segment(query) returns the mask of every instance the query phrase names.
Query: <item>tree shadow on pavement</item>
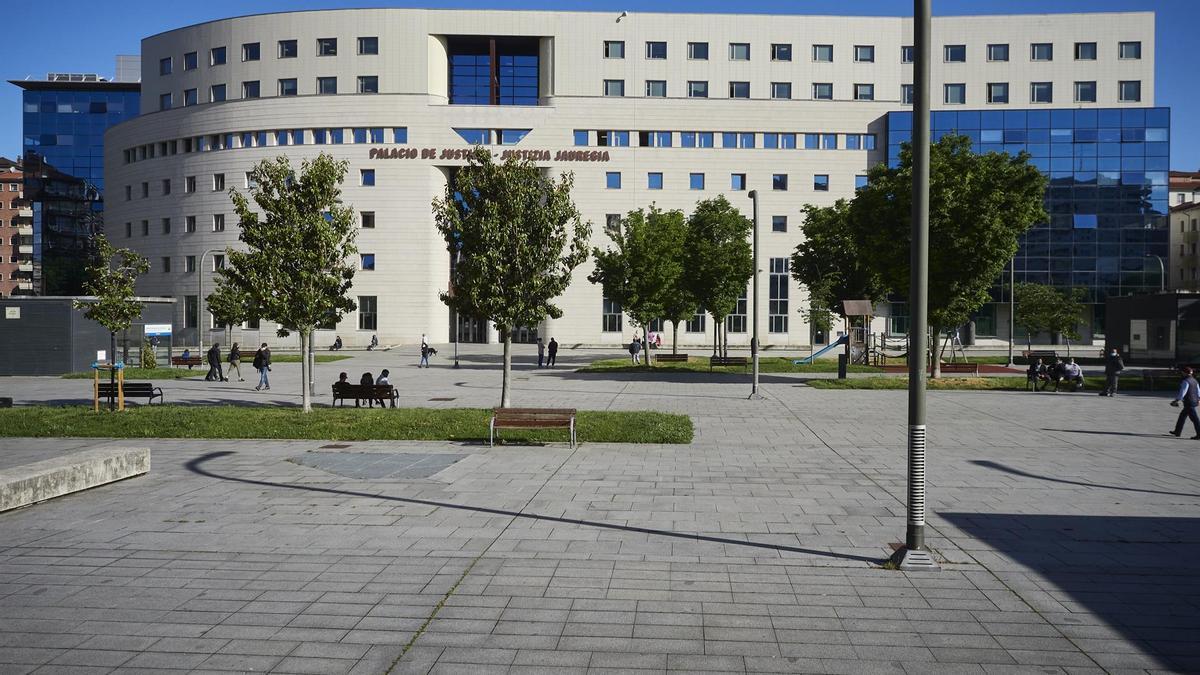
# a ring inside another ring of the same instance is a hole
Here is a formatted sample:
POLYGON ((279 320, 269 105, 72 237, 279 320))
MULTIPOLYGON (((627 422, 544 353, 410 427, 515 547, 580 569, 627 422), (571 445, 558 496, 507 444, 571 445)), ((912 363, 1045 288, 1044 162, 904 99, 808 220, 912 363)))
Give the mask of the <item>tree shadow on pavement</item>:
POLYGON ((1162 495, 1200 498, 1200 494, 1175 492, 1132 487, 1071 480, 1049 476, 1031 473, 988 460, 969 460, 969 463, 1018 476, 1051 482, 1104 489, 1162 495))

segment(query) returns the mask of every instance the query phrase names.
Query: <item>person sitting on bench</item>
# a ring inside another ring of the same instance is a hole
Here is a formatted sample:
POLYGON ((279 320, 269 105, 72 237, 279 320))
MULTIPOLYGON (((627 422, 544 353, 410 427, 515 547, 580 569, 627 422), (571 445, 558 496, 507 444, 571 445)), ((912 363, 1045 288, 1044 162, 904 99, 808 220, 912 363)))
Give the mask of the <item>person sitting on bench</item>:
MULTIPOLYGON (((1085 385, 1080 366, 1072 358, 1066 363, 1062 364, 1062 379, 1072 384, 1072 391, 1080 391, 1084 389, 1085 385)), ((1056 380, 1056 392, 1058 385, 1058 380, 1056 380)))
POLYGON ((191 355, 190 349, 185 348, 182 353, 181 358, 183 363, 187 363, 187 366, 190 371, 193 367, 193 364, 187 362, 191 355))
POLYGON ((1031 363, 1027 373, 1027 382, 1032 383, 1034 391, 1042 391, 1048 385, 1050 378, 1046 367, 1040 357, 1035 363, 1031 363))

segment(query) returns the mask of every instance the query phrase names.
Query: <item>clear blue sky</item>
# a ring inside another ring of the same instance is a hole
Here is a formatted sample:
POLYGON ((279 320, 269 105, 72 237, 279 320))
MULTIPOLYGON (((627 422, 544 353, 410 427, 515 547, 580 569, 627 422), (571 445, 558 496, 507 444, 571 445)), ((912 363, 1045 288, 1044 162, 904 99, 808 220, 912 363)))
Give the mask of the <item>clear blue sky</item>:
MULTIPOLYGON (((413 3, 364 0, 209 0, 202 3, 155 0, 125 0, 111 3, 77 0, 47 0, 12 3, 6 29, 8 49, 0 60, 4 80, 43 77, 48 72, 94 72, 112 76, 115 54, 139 54, 141 38, 158 32, 208 20, 253 13, 343 7, 405 6, 471 8, 720 12, 734 10, 745 13, 893 15, 911 15, 911 0, 859 0, 838 2, 806 0, 744 0, 736 4, 725 0, 670 0, 638 4, 625 0, 429 0, 413 3)), ((1195 30, 1200 24, 1200 0, 937 0, 933 0, 935 14, 971 14, 1153 10, 1157 13, 1156 104, 1172 108, 1172 169, 1200 171, 1200 87, 1196 86, 1195 30)), ((19 88, 0 82, 0 155, 14 157, 20 155, 21 113, 19 88)))

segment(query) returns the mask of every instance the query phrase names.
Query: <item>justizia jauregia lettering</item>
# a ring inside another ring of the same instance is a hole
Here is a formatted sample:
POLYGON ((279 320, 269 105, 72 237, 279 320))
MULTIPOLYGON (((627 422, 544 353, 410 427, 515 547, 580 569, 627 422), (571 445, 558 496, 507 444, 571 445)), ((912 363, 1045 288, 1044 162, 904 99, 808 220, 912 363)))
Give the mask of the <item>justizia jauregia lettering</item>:
MULTIPOLYGON (((513 157, 543 162, 553 161, 558 162, 609 162, 610 158, 608 151, 590 150, 521 150, 509 149, 497 153, 493 151, 493 156, 503 160, 513 157)), ((421 148, 405 147, 391 148, 381 147, 369 149, 369 159, 415 159, 466 160, 473 150, 472 148, 421 148)))

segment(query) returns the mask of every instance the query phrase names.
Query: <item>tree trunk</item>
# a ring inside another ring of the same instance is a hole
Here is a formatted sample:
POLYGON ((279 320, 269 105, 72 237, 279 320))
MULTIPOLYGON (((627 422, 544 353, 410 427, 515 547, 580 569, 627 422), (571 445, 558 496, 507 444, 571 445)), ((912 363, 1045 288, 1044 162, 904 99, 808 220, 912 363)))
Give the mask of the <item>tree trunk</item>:
POLYGON ((715 357, 719 356, 719 334, 714 318, 714 335, 713 352, 712 356, 715 357))
POLYGON ((307 346, 312 338, 311 333, 307 330, 303 329, 299 331, 301 354, 301 366, 302 410, 306 413, 311 412, 311 398, 308 384, 309 362, 307 356, 307 346))
POLYGON ((503 362, 502 373, 502 387, 500 407, 505 408, 510 407, 510 390, 511 368, 512 363, 511 356, 511 331, 503 330, 504 338, 503 362))
POLYGON ((110 331, 110 347, 111 351, 109 355, 110 373, 110 387, 109 408, 110 412, 115 410, 116 392, 116 340, 115 331, 110 331))
MULTIPOLYGON (((936 342, 932 342, 933 348, 933 355, 930 379, 936 379, 940 378, 941 372, 940 367, 941 359, 948 341, 943 341, 940 345, 936 342)), ((933 334, 936 337, 941 335, 940 327, 934 327, 933 334)))
POLYGON ((673 355, 678 353, 677 352, 678 321, 673 321, 672 353, 673 355))
POLYGON ((309 362, 309 368, 307 384, 310 396, 315 398, 315 334, 310 333, 309 345, 305 357, 309 362))
POLYGON ((1071 356, 1070 347, 1070 337, 1064 333, 1064 339, 1067 350, 1067 356, 1069 360, 1071 356))

